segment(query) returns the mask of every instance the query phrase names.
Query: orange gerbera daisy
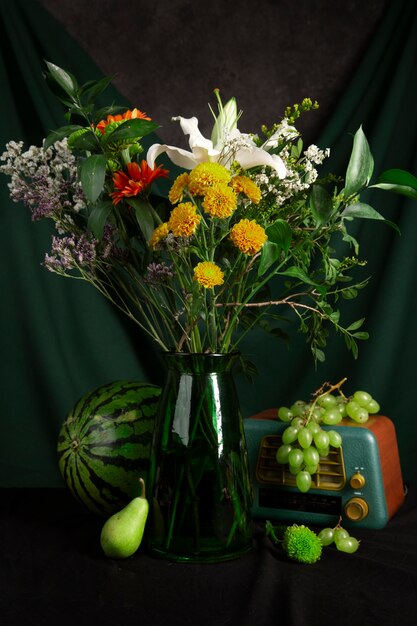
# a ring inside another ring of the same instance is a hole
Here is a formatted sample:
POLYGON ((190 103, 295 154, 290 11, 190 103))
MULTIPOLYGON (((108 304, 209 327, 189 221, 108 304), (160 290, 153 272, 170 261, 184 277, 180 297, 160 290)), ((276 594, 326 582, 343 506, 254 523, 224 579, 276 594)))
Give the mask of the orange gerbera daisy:
POLYGON ((102 120, 98 123, 96 128, 103 134, 107 125, 114 122, 118 122, 130 119, 143 119, 151 122, 151 118, 147 116, 147 114, 141 111, 136 108, 132 110, 128 110, 122 114, 110 115, 107 116, 106 120, 102 120))
POLYGON ((167 177, 168 171, 159 166, 153 170, 149 165, 146 160, 142 160, 140 166, 136 162, 132 162, 127 165, 128 174, 122 171, 115 172, 113 179, 115 190, 111 195, 113 200, 113 204, 117 204, 126 197, 132 197, 136 196, 146 189, 156 179, 162 177, 167 177))

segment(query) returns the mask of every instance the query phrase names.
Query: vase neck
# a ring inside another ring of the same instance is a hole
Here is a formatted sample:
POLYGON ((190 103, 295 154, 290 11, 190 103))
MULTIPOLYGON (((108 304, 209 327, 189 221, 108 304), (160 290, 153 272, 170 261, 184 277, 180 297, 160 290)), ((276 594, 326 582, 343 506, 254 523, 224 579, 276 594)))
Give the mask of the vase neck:
POLYGON ((173 370, 182 373, 199 374, 218 373, 230 371, 238 354, 237 352, 221 354, 201 353, 179 353, 169 352, 164 354, 165 361, 169 370, 173 370))

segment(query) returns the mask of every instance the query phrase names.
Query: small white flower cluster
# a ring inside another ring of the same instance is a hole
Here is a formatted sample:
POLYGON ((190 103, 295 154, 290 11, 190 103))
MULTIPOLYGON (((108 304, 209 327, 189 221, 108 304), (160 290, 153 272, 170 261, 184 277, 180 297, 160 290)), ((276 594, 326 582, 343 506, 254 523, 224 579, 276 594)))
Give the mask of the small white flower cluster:
MULTIPOLYGON (((293 197, 305 191, 317 180, 318 173, 314 165, 320 165, 330 155, 330 149, 321 150, 317 146, 313 145, 303 152, 303 157, 299 162, 299 167, 295 170, 291 156, 291 147, 289 143, 279 153, 285 164, 287 172, 285 179, 278 181, 276 177, 271 175, 269 171, 263 168, 262 172, 254 176, 253 180, 261 189, 264 196, 266 195, 273 196, 276 206, 281 206, 287 201, 293 197)), ((278 139, 285 139, 286 140, 294 138, 294 127, 290 126, 284 119, 279 128, 274 134, 269 141, 278 143, 278 139)))
POLYGON ((325 159, 329 157, 330 153, 330 147, 323 150, 318 148, 315 144, 311 144, 304 153, 306 159, 317 165, 319 165, 323 163, 325 159))
POLYGON ((241 150, 251 150, 255 145, 249 134, 231 131, 225 126, 222 133, 222 146, 223 144, 222 153, 218 162, 226 167, 230 167, 235 159, 235 155, 241 150))
POLYGON ((72 211, 77 212, 86 207, 81 187, 77 180, 77 171, 75 158, 67 146, 67 139, 58 141, 46 150, 42 147, 30 146, 28 150, 23 151, 23 142, 10 141, 6 146, 6 151, 0 156, 0 172, 10 176, 9 186, 11 199, 16 202, 21 201, 32 210, 32 218, 52 217, 54 213, 65 207, 72 211))
POLYGON ((312 144, 304 151, 305 161, 304 165, 305 173, 304 180, 307 185, 310 185, 314 183, 318 176, 318 173, 313 164, 318 165, 322 164, 324 160, 329 157, 330 152, 329 147, 324 150, 319 149, 316 145, 312 144))

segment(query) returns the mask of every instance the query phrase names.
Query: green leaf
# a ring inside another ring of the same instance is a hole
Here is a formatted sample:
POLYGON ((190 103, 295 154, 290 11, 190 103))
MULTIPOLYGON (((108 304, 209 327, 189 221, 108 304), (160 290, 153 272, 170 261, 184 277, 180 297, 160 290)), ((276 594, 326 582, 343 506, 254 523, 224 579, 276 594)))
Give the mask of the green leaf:
POLYGON ((112 210, 113 206, 111 201, 107 201, 94 206, 88 218, 88 228, 94 235, 96 239, 101 240, 103 232, 104 227, 109 216, 112 210))
POLYGON ((110 85, 114 78, 114 76, 106 76, 101 79, 97 81, 90 81, 86 83, 81 87, 80 92, 86 99, 89 103, 95 100, 98 95, 99 95, 110 85))
POLYGON ((281 253, 281 247, 271 241, 267 240, 262 247, 260 262, 258 268, 258 276, 262 276, 279 258, 281 253))
POLYGON ((46 64, 48 68, 50 73, 50 77, 59 85, 61 89, 71 97, 75 97, 77 93, 78 87, 77 81, 73 75, 56 65, 50 62, 46 61, 46 64))
POLYGON ((288 276, 299 280, 303 282, 317 287, 318 286, 316 282, 312 280, 304 270, 296 266, 293 266, 282 272, 276 272, 280 275, 288 276))
POLYGON ((332 198, 325 188, 321 185, 315 183, 312 187, 310 197, 310 207, 317 227, 321 227, 327 222, 333 211, 333 205, 332 198))
POLYGON ((128 198, 128 204, 134 208, 135 214, 136 219, 143 236, 147 243, 149 241, 153 233, 154 229, 154 221, 152 209, 151 205, 146 200, 142 200, 137 198, 128 198))
POLYGON ((78 137, 71 139, 71 145, 72 149, 77 150, 92 151, 96 150, 99 146, 98 140, 93 130, 88 129, 78 137))
POLYGON ((404 195, 413 199, 417 199, 417 178, 408 172, 400 169, 393 169, 383 172, 378 178, 376 184, 370 186, 370 188, 377 188, 404 195))
POLYGON ((374 163, 366 137, 360 126, 354 137, 353 147, 345 178, 345 186, 344 193, 345 197, 356 194, 359 190, 367 186, 372 176, 374 163))
POLYGON ((400 234, 400 231, 398 227, 395 223, 385 219, 384 217, 369 205, 365 203, 359 202, 347 206, 342 212, 341 215, 342 218, 361 218, 377 220, 383 221, 392 227, 400 234))
POLYGON ((266 233, 269 241, 277 245, 287 254, 291 244, 292 232, 291 228, 285 220, 280 219, 277 220, 266 229, 266 233))
POLYGON ((141 138, 157 129, 158 125, 151 121, 135 118, 123 122, 111 132, 105 133, 102 138, 102 143, 112 142, 121 140, 141 138))
POLYGON ((80 178, 83 190, 86 197, 90 202, 95 202, 99 196, 104 186, 107 158, 103 155, 90 155, 82 164, 80 170, 80 178))
POLYGON ((367 332, 357 332, 352 334, 352 336, 356 338, 361 340, 365 340, 369 339, 369 333, 367 332))
POLYGON ((365 320, 365 318, 362 318, 353 323, 348 327, 345 329, 350 332, 357 330, 362 326, 365 320))
POLYGON ((55 130, 51 131, 51 133, 45 138, 43 146, 45 150, 47 149, 57 141, 61 140, 64 138, 70 136, 74 132, 83 128, 82 126, 76 125, 66 125, 55 130))
POLYGON ((324 362, 325 360, 325 353, 320 349, 314 346, 312 348, 313 355, 315 360, 319 362, 324 362))

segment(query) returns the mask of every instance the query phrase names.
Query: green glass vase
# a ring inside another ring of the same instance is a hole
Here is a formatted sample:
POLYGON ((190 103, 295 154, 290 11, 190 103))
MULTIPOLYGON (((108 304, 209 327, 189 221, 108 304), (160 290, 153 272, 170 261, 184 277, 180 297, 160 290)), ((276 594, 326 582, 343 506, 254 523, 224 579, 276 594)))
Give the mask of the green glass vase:
POLYGON ((147 550, 153 555, 174 561, 193 562, 218 562, 239 557, 252 548, 252 523, 251 519, 252 491, 249 475, 247 449, 237 394, 231 369, 236 354, 202 354, 168 353, 165 355, 168 368, 167 380, 161 397, 155 426, 148 484, 148 495, 150 502, 150 514, 147 526, 147 550))

